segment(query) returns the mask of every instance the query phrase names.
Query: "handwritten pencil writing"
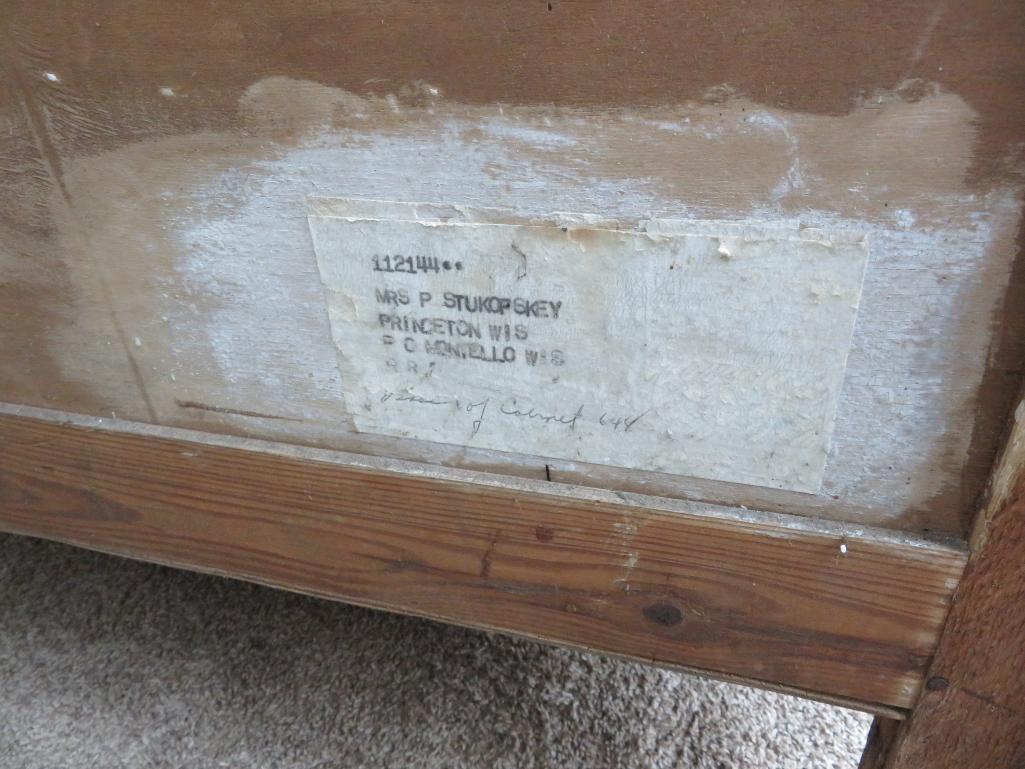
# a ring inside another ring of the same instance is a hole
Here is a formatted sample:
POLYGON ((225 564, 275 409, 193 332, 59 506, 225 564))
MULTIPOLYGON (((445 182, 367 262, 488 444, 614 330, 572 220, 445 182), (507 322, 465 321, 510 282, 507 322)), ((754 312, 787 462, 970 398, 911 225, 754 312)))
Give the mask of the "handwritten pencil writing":
MULTIPOLYGON (((540 429, 557 428, 575 431, 579 425, 589 422, 614 431, 629 432, 645 417, 651 413, 652 409, 618 415, 605 410, 593 409, 584 404, 579 404, 574 408, 564 410, 541 408, 514 397, 508 397, 499 402, 496 412, 500 415, 540 429)), ((457 397, 426 397, 410 392, 400 392, 384 391, 380 397, 381 404, 389 402, 427 409, 438 408, 439 412, 445 411, 441 407, 449 407, 458 415, 466 415, 470 417, 471 436, 476 436, 485 422, 492 398, 472 399, 457 397)))

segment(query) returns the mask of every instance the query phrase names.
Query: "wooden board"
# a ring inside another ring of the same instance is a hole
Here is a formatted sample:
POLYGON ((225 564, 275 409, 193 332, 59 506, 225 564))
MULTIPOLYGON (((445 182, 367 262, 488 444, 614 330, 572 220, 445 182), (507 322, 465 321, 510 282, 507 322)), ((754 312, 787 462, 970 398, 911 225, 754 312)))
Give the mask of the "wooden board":
POLYGON ((1025 123, 1025 9, 1007 0, 946 5, 924 2, 720 3, 714 2, 413 2, 121 3, 53 3, 3 0, 0 12, 0 400, 445 465, 910 530, 961 534, 992 463, 1002 419, 1020 377, 1022 280, 1014 274, 1023 200, 1016 159, 1025 123), (356 433, 342 389, 306 219, 309 198, 318 194, 500 207, 527 218, 567 209, 630 222, 654 214, 676 218, 851 228, 868 234, 873 245, 823 486, 817 495, 356 433))
POLYGON ((895 715, 913 703, 966 557, 962 548, 892 533, 681 502, 397 462, 4 405, 0 417, 0 530, 52 538, 120 554, 254 580, 324 596, 633 657, 657 664, 682 666, 895 715))
POLYGON ((971 561, 961 584, 921 695, 908 722, 879 729, 863 766, 867 769, 897 769, 1025 766, 1025 674, 1025 571, 1021 568, 1025 555, 1025 403, 1018 410, 1011 438, 996 473, 988 502, 975 526, 971 561))

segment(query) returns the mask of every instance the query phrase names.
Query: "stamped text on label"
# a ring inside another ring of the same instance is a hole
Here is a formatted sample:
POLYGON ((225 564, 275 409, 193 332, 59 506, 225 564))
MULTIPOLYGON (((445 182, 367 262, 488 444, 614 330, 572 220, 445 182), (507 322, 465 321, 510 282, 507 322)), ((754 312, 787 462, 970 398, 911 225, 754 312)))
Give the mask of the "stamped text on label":
POLYGON ((578 215, 531 221, 480 212, 433 218, 416 205, 317 199, 309 220, 339 356, 347 407, 358 430, 401 437, 810 492, 819 490, 856 314, 867 251, 861 237, 792 228, 652 220, 630 230, 578 215))

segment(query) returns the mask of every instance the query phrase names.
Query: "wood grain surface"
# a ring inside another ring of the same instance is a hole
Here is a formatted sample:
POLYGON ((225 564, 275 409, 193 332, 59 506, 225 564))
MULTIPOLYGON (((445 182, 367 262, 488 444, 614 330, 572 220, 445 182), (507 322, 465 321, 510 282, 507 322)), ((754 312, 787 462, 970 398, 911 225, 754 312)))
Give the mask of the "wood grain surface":
POLYGON ((342 600, 527 636, 746 680, 894 715, 914 700, 966 556, 957 546, 782 516, 721 508, 424 466, 9 406, 0 411, 0 528, 135 557, 249 579, 342 600))
POLYGON ((716 2, 712 0, 418 2, 414 0, 96 1, 0 0, 0 400, 71 411, 486 471, 748 507, 917 532, 963 534, 993 465, 1002 421, 1019 382, 1025 281, 1014 265, 1022 202, 1020 153, 1025 122, 1025 4, 1011 0, 964 2, 857 0, 716 2), (631 222, 649 216, 849 228, 870 235, 871 254, 822 492, 812 495, 713 480, 370 435, 353 430, 306 220, 310 196, 346 196, 500 208, 528 216, 570 210, 631 222))
POLYGON ((996 473, 989 502, 978 519, 972 543, 972 557, 962 581, 919 701, 907 723, 880 728, 863 764, 866 769, 922 769, 959 769, 966 767, 1018 769, 1025 766, 1025 571, 1025 444, 1025 407, 1019 407, 1014 431, 996 473))

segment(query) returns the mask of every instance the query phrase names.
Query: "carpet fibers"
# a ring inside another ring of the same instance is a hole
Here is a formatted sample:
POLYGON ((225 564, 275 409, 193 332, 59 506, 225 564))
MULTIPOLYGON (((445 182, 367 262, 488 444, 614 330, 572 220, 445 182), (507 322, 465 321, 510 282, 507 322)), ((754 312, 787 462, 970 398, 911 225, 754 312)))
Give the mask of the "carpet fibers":
POLYGON ((128 561, 33 539, 0 535, 0 768, 5 769, 214 769, 229 768, 320 769, 855 769, 871 718, 825 705, 582 653, 348 606, 238 582, 128 561))

